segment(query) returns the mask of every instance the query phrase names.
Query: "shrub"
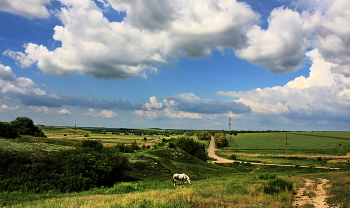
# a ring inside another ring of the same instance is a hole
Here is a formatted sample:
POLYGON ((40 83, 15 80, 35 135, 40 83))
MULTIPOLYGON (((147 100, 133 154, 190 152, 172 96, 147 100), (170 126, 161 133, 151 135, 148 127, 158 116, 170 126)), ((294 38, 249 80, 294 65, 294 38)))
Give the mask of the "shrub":
POLYGON ((42 130, 39 127, 35 126, 33 120, 27 117, 17 117, 15 120, 11 121, 11 126, 17 131, 19 135, 29 135, 39 137, 46 137, 46 136, 42 130))
POLYGON ((140 150, 141 149, 137 144, 135 140, 131 145, 127 145, 124 143, 119 143, 114 146, 115 149, 120 152, 127 153, 132 153, 136 151, 136 150, 140 150))
POLYGON ((276 179, 276 175, 274 174, 270 174, 266 173, 268 174, 263 174, 259 175, 259 179, 264 180, 272 179, 276 179))
POLYGON ((198 131, 197 133, 198 139, 203 140, 210 140, 211 139, 211 135, 210 132, 206 131, 198 131))
POLYGON ((0 137, 7 138, 12 138, 10 139, 17 138, 19 136, 15 128, 13 128, 13 127, 10 123, 4 122, 0 122, 0 137))
POLYGON ((169 142, 169 148, 175 148, 175 143, 171 142, 169 142))
POLYGON ((237 158, 235 154, 232 154, 229 158, 233 160, 236 160, 237 158))
POLYGON ((91 188, 105 186, 113 186, 115 182, 124 180, 126 176, 124 172, 129 169, 129 162, 126 156, 112 148, 105 148, 100 152, 94 151, 88 148, 82 149, 68 150, 46 154, 37 154, 33 155, 28 153, 4 151, 0 149, 0 191, 22 191, 41 192, 51 190, 53 191, 68 192, 87 190, 91 188))
POLYGON ((208 160, 208 156, 205 150, 205 146, 203 143, 194 141, 192 138, 184 137, 179 137, 176 143, 176 146, 182 149, 188 153, 194 156, 203 161, 204 161, 208 160))
POLYGON ((293 188, 293 182, 291 181, 279 178, 274 178, 276 179, 270 179, 267 184, 268 185, 264 186, 264 192, 268 194, 272 194, 279 193, 286 190, 289 191, 291 191, 293 188))
POLYGON ((89 139, 87 140, 83 140, 81 143, 81 147, 85 148, 89 148, 96 151, 101 151, 103 149, 103 145, 101 141, 99 140, 95 140, 89 139))
POLYGON ((214 134, 215 144, 217 148, 222 148, 228 146, 228 141, 224 133, 220 132, 214 134))

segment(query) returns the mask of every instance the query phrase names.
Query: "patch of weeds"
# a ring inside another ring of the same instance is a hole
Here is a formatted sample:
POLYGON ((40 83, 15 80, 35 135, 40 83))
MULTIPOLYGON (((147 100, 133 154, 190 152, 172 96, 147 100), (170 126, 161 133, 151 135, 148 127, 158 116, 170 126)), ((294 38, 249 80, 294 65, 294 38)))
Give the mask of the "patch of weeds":
POLYGON ((275 174, 271 174, 267 173, 265 174, 263 174, 259 175, 259 179, 263 180, 276 179, 276 175, 275 174))
POLYGON ((274 178, 276 179, 269 179, 267 185, 265 185, 263 189, 265 194, 274 194, 279 193, 283 191, 291 191, 293 188, 293 182, 291 181, 279 178, 274 178))

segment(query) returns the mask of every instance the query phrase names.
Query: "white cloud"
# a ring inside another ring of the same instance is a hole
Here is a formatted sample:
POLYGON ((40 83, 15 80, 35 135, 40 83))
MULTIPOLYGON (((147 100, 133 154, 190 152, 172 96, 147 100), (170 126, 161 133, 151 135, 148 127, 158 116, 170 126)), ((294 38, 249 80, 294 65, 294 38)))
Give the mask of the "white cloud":
POLYGON ((98 111, 95 109, 91 108, 87 110, 89 111, 83 114, 82 115, 94 117, 100 117, 109 118, 116 117, 117 115, 117 113, 113 112, 114 111, 103 109, 105 110, 98 111))
POLYGON ((155 96, 151 96, 153 97, 150 97, 150 103, 147 103, 142 106, 148 110, 157 109, 159 109, 163 107, 163 104, 158 102, 157 98, 155 96))
POLYGON ((330 62, 335 64, 332 69, 335 72, 342 74, 349 77, 350 75, 350 3, 346 0, 335 0, 330 8, 326 12, 322 20, 320 28, 318 32, 319 35, 317 43, 317 46, 320 52, 326 61, 330 62))
POLYGON ((292 1, 292 5, 297 6, 295 7, 300 8, 304 10, 307 10, 311 8, 311 9, 320 8, 323 10, 321 11, 326 11, 332 4, 334 0, 311 0, 313 1, 307 0, 297 0, 293 2, 292 1))
POLYGON ((33 110, 38 113, 48 114, 50 111, 47 107, 43 106, 29 106, 28 108, 31 110, 33 110))
POLYGON ((109 1, 110 5, 117 11, 126 11, 127 15, 123 22, 110 22, 103 14, 93 1, 70 1, 62 0, 61 3, 68 5, 57 14, 63 25, 54 27, 54 39, 62 43, 62 46, 50 51, 46 46, 31 43, 25 44, 25 53, 8 50, 2 53, 17 60, 25 68, 35 63, 45 73, 58 76, 68 76, 75 71, 81 74, 108 79, 117 78, 146 77, 146 71, 157 72, 155 65, 166 64, 172 59, 179 57, 197 58, 209 55, 212 50, 221 50, 225 48, 238 49, 245 46, 247 39, 244 28, 257 21, 258 15, 244 3, 230 0, 208 1, 109 1))
POLYGON ((307 47, 308 47, 306 39, 310 36, 314 28, 313 27, 314 23, 318 21, 320 16, 319 12, 312 14, 305 12, 301 14, 290 9, 280 7, 282 8, 277 8, 272 11, 268 21, 268 29, 265 30, 255 24, 247 33, 249 40, 248 42, 249 46, 236 51, 236 54, 240 57, 245 59, 254 64, 261 65, 268 69, 274 73, 283 73, 297 70, 303 65, 304 59, 304 54, 307 47))
POLYGON ((52 92, 38 88, 36 84, 32 80, 28 78, 22 77, 17 78, 15 74, 12 71, 10 67, 6 66, 0 64, 0 98, 4 97, 8 99, 13 99, 18 100, 22 103, 27 106, 37 106, 56 107, 60 107, 64 105, 76 106, 92 108, 109 109, 113 109, 115 108, 127 110, 134 110, 141 109, 141 105, 137 104, 132 104, 128 101, 116 100, 103 100, 101 101, 97 98, 91 99, 74 97, 70 95, 58 95, 52 92))
POLYGON ((350 118, 350 103, 350 79, 339 74, 332 74, 331 71, 333 64, 326 62, 318 52, 317 49, 306 54, 314 61, 310 70, 310 74, 308 78, 302 77, 297 78, 283 86, 278 86, 270 88, 258 89, 249 91, 235 92, 216 92, 219 94, 234 97, 239 97, 238 101, 250 106, 255 116, 266 119, 267 117, 276 116, 287 122, 291 119, 302 120, 325 121, 340 122, 344 122, 350 118))
POLYGON ((71 115, 72 114, 69 110, 65 109, 60 109, 62 110, 58 111, 58 114, 67 114, 71 115))
POLYGON ((196 96, 192 93, 184 93, 182 94, 174 95, 164 98, 164 105, 158 102, 155 96, 150 98, 151 103, 144 104, 144 110, 138 110, 134 111, 134 114, 152 119, 159 118, 175 118, 179 119, 183 118, 192 119, 214 118, 218 114, 246 114, 251 111, 250 107, 245 105, 242 103, 231 100, 224 100, 216 101, 209 99, 203 99, 196 96))
POLYGON ((50 14, 45 5, 50 3, 50 0, 1 0, 0 3, 0 11, 8 12, 24 16, 28 18, 48 18, 50 14))
MULTIPOLYGON (((300 0, 294 1, 294 5, 306 10, 299 12, 286 8, 276 8, 271 12, 266 31, 256 24, 259 17, 246 3, 233 0, 211 0, 205 1, 195 0, 191 1, 181 0, 174 1, 168 0, 143 0, 135 1, 119 0, 99 0, 102 5, 118 12, 123 11, 126 15, 122 22, 113 22, 104 17, 102 9, 97 6, 95 1, 89 0, 82 0, 76 1, 60 0, 63 5, 57 15, 63 24, 55 26, 53 39, 61 43, 61 46, 51 50, 45 46, 34 43, 26 43, 24 52, 6 50, 3 54, 13 58, 23 67, 28 67, 34 64, 44 72, 52 75, 65 77, 70 75, 74 72, 84 75, 107 79, 141 77, 146 78, 148 73, 157 71, 157 66, 164 64, 173 64, 179 57, 192 58, 199 58, 210 55, 213 50, 233 50, 238 57, 245 59, 251 63, 260 65, 275 73, 292 72, 303 66, 305 53, 308 48, 318 48, 326 61, 335 64, 332 70, 350 77, 350 4, 345 0, 325 1, 327 0, 310 1, 300 0)), ((36 0, 34 5, 44 5, 48 0, 36 0)))
POLYGON ((12 72, 11 68, 9 66, 5 66, 1 64, 0 65, 0 80, 9 81, 15 81, 16 79, 16 77, 12 72))
POLYGON ((11 107, 7 106, 6 104, 2 104, 1 106, 0 104, 0 110, 12 111, 20 109, 19 108, 19 106, 11 107))

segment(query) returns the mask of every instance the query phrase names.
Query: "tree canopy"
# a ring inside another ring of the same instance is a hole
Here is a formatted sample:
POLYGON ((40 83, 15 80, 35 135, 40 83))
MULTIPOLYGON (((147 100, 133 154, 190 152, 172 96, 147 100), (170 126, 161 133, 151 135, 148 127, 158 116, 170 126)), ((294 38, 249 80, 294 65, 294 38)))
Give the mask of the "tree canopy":
POLYGON ((27 117, 17 117, 17 118, 9 123, 5 122, 0 122, 0 137, 9 138, 15 138, 19 136, 20 135, 28 135, 38 137, 47 137, 44 133, 39 127, 35 126, 33 120, 27 117))

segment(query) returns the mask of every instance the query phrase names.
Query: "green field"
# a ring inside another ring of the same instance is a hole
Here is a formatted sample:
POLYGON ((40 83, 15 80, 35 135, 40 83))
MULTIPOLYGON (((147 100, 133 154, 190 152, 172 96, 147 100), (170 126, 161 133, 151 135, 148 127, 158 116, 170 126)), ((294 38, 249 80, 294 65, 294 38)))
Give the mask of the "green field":
POLYGON ((290 149, 300 150, 303 149, 331 149, 336 148, 340 146, 350 146, 350 132, 287 132, 289 133, 281 132, 273 132, 269 133, 240 133, 236 136, 226 135, 229 140, 229 147, 226 149, 245 149, 247 150, 252 149, 256 150, 277 149, 286 149, 286 137, 288 138, 287 143, 287 148, 290 149))

